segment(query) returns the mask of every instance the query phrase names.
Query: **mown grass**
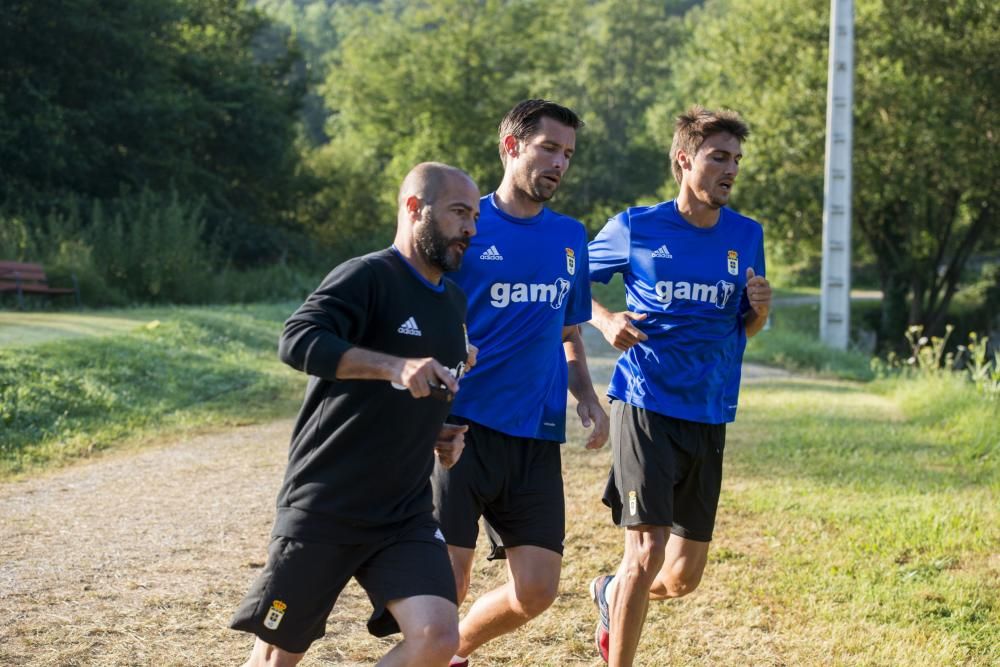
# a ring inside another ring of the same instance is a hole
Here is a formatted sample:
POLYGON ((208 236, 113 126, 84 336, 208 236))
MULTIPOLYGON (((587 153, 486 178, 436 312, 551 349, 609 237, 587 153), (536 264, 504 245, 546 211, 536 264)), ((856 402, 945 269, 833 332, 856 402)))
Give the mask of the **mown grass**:
POLYGON ((141 310, 143 318, 161 318, 127 332, 95 337, 59 340, 0 349, 0 477, 63 463, 130 440, 205 426, 241 423, 292 414, 301 395, 302 378, 282 365, 276 358, 276 342, 283 319, 295 308, 292 304, 141 310))
MULTIPOLYGON (((716 530, 704 579, 696 592, 680 600, 651 604, 636 665, 938 666, 1000 664, 1000 448, 996 406, 968 385, 943 378, 917 378, 861 383, 817 377, 751 380, 744 385, 739 418, 728 429, 725 476, 716 530)), ((623 539, 600 500, 610 462, 610 451, 584 451, 582 430, 572 416, 563 457, 568 521, 560 594, 552 608, 519 630, 486 645, 473 656, 472 665, 602 665, 591 644, 596 613, 586 590, 590 578, 618 567, 623 539)), ((392 642, 366 636, 363 623, 369 608, 363 592, 353 587, 335 612, 327 638, 317 643, 307 664, 373 664, 392 642)), ((503 563, 487 562, 481 538, 469 603, 507 578, 503 563)), ((607 348, 590 348, 591 357, 601 360, 608 356, 607 348)))
MULTIPOLYGON (((738 421, 729 427, 725 477, 716 533, 704 581, 695 593, 681 600, 652 605, 637 665, 991 665, 1000 663, 1000 421, 998 404, 956 377, 898 377, 861 384, 813 375, 745 381, 738 421)), ((279 364, 273 351, 280 324, 295 304, 243 307, 166 309, 155 313, 161 325, 98 338, 81 338, 0 350, 0 418, 2 475, 58 464, 98 450, 153 437, 292 414, 300 401, 302 377, 279 364)), ((570 415, 570 442, 563 449, 568 518, 561 596, 550 610, 521 630, 487 645, 474 657, 474 665, 600 665, 590 645, 595 615, 585 587, 590 578, 617 566, 622 538, 600 501, 611 453, 582 450, 583 431, 570 415)), ((369 603, 354 583, 337 604, 327 638, 319 642, 303 664, 372 664, 393 642, 370 638, 363 629, 369 603)), ((506 578, 505 566, 479 557, 469 601, 506 578)), ((616 354, 591 336, 590 351, 595 377, 604 374, 616 354)), ((198 629, 196 645, 212 646, 224 629, 228 606, 217 623, 198 629)), ((148 664, 179 664, 175 654, 164 653, 148 664)), ((191 609, 187 607, 167 624, 182 625, 191 609)), ((130 663, 127 651, 109 665, 130 663)), ((781 330, 776 327, 757 338, 763 342, 781 330)))
POLYGON ((34 345, 45 342, 75 338, 85 338, 132 332, 151 321, 158 319, 167 311, 163 308, 145 309, 134 308, 94 311, 27 312, 15 311, 0 311, 0 348, 34 345))
POLYGON ((720 512, 737 518, 728 532, 733 544, 721 543, 712 560, 741 563, 732 583, 777 613, 785 630, 811 635, 830 650, 833 664, 995 664, 1000 657, 1000 436, 998 403, 978 394, 972 386, 954 378, 912 378, 862 385, 796 378, 747 388, 728 454, 729 475, 720 512), (743 530, 757 535, 758 548, 752 549, 743 530))

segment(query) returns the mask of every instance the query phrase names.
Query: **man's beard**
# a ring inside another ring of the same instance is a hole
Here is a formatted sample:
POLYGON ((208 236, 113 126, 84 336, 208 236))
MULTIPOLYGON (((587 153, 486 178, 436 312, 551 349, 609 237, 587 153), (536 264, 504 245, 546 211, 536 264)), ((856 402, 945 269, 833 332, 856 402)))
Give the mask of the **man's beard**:
POLYGON ((431 212, 427 210, 421 224, 415 232, 415 240, 417 248, 427 262, 445 272, 457 271, 461 265, 464 253, 450 246, 457 242, 462 244, 464 248, 468 248, 468 239, 462 237, 446 238, 441 230, 438 221, 431 212))
POLYGON ((554 195, 559 186, 549 190, 543 189, 541 175, 537 179, 527 178, 527 187, 522 188, 523 192, 533 201, 537 203, 544 203, 550 200, 554 195))

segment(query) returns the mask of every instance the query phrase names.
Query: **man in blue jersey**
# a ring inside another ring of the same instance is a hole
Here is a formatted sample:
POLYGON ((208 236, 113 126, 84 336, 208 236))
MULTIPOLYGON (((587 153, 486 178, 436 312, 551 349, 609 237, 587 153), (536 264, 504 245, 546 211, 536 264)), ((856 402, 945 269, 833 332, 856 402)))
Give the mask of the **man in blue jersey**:
POLYGON ((466 665, 472 652, 487 641, 517 628, 549 607, 557 594, 566 522, 559 446, 565 439, 567 386, 578 402, 577 412, 585 428, 594 425, 585 446, 596 450, 607 440, 608 422, 590 379, 578 325, 591 317, 586 230, 580 222, 546 208, 543 203, 553 196, 566 172, 575 149, 576 130, 582 123, 574 111, 548 101, 535 99, 519 103, 504 117, 499 129, 499 151, 505 174, 498 189, 481 200, 477 236, 473 238, 462 267, 453 277, 469 297, 468 327, 471 343, 479 348, 477 365, 465 375, 448 420, 467 425, 465 454, 451 470, 438 465, 432 478, 436 513, 447 542, 461 603, 468 590, 481 515, 493 548, 490 558, 507 558, 508 582, 478 598, 460 624, 460 646, 453 664, 466 665))
POLYGON ((612 313, 595 301, 593 323, 616 349, 622 350, 607 394, 612 398, 611 435, 614 461, 604 497, 616 523, 625 528, 624 556, 616 574, 596 577, 591 583, 591 594, 601 613, 595 639, 603 659, 616 666, 633 664, 649 601, 676 598, 692 592, 701 580, 713 531, 721 482, 726 423, 735 419, 743 353, 747 338, 761 331, 769 313, 771 290, 765 277, 762 226, 726 207, 742 156, 741 145, 750 132, 737 113, 693 108, 678 118, 671 150, 672 171, 680 187, 677 199, 652 206, 631 208, 611 218, 589 247, 591 280, 607 283, 615 272, 624 275, 627 311, 612 313))

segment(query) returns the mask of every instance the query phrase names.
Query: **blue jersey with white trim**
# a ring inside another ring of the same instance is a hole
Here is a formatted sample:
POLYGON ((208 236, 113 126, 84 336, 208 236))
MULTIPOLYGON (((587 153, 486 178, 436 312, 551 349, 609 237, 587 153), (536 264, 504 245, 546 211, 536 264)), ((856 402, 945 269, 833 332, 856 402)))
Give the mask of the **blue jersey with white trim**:
POLYGON ((564 441, 568 372, 562 342, 562 327, 585 322, 591 318, 590 290, 586 230, 579 221, 544 208, 538 215, 527 219, 512 217, 497 207, 491 194, 482 198, 478 230, 465 254, 460 271, 448 275, 466 292, 469 304, 467 323, 470 342, 479 348, 477 363, 462 379, 451 412, 512 436, 564 441))
POLYGON ((633 324, 649 337, 620 355, 608 391, 609 396, 666 416, 714 424, 734 421, 736 415, 742 360, 746 339, 744 316, 750 307, 745 292, 747 267, 752 267, 756 275, 765 275, 763 231, 758 222, 722 207, 717 225, 706 229, 693 226, 680 215, 673 200, 652 206, 631 208, 613 217, 589 246, 591 280, 607 283, 615 272, 623 274, 628 310, 648 316, 633 324))

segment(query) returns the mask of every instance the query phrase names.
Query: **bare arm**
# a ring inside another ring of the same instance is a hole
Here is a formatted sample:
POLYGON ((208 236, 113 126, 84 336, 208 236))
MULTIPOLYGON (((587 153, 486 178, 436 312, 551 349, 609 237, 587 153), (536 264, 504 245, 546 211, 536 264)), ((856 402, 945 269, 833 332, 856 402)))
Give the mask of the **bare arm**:
POLYGON ((341 355, 336 371, 336 379, 366 379, 390 381, 407 388, 414 397, 419 398, 430 395, 432 387, 444 386, 453 393, 458 392, 458 383, 448 370, 433 358, 402 358, 358 347, 351 347, 341 355))
POLYGON ((637 343, 647 340, 648 336, 632 323, 646 319, 646 314, 638 314, 630 311, 612 312, 599 303, 596 299, 592 299, 592 317, 591 324, 597 328, 608 342, 618 350, 625 351, 637 343))
POLYGON ((587 363, 582 334, 578 325, 563 327, 563 345, 568 367, 569 391, 578 401, 577 411, 584 428, 594 425, 585 445, 587 449, 599 449, 607 441, 609 430, 608 419, 595 392, 587 363))
POLYGON ((761 331, 767 321, 772 298, 772 290, 765 277, 755 275, 753 269, 748 267, 747 272, 748 279, 746 289, 747 295, 751 308, 747 312, 744 319, 746 334, 749 339, 761 331))

